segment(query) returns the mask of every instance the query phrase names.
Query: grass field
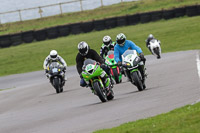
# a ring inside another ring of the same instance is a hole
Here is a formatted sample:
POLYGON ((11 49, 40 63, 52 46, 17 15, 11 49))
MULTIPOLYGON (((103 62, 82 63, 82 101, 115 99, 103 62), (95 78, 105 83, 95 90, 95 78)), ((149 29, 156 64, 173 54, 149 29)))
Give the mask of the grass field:
POLYGON ((78 52, 77 48, 77 44, 81 41, 86 41, 91 47, 99 52, 102 43, 102 39, 104 35, 110 35, 115 42, 115 38, 118 33, 123 32, 127 37, 127 39, 131 40, 141 47, 145 55, 150 54, 149 50, 145 46, 145 40, 150 32, 157 38, 161 40, 162 52, 170 52, 184 50, 200 49, 200 23, 199 25, 200 20, 200 16, 197 17, 187 17, 179 18, 168 20, 162 20, 157 22, 153 22, 145 24, 140 24, 132 26, 120 27, 112 29, 96 32, 86 33, 88 34, 71 35, 66 37, 38 42, 36 42, 29 44, 25 44, 8 48, 0 49, 0 63, 1 61, 0 70, 0 76, 9 75, 11 74, 22 73, 33 71, 42 70, 43 61, 52 49, 56 49, 61 56, 65 59, 68 65, 75 65, 75 57, 78 52))
POLYGON ((134 121, 136 122, 132 122, 126 123, 114 128, 96 131, 95 133, 199 133, 200 131, 200 107, 200 103, 199 103, 192 105, 188 105, 184 107, 177 109, 174 110, 168 113, 145 119, 134 121))
POLYGON ((200 1, 198 0, 141 0, 137 2, 126 2, 109 6, 105 6, 94 10, 90 10, 81 12, 71 13, 64 14, 63 16, 57 15, 59 16, 48 17, 40 19, 34 20, 25 21, 21 22, 11 23, 0 25, 0 35, 4 34, 20 32, 21 31, 26 31, 34 29, 38 29, 55 26, 60 25, 77 22, 86 21, 95 19, 99 19, 116 16, 119 16, 127 14, 132 14, 142 12, 152 11, 157 10, 166 9, 183 6, 187 5, 198 4, 200 3, 200 1))

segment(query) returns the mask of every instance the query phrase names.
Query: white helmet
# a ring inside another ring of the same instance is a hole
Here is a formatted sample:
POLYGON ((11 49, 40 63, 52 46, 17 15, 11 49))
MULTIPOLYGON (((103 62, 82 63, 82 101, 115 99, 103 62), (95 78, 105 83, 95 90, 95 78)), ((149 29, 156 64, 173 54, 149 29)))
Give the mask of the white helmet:
POLYGON ((107 46, 109 46, 112 42, 111 37, 107 35, 108 36, 104 36, 103 39, 103 43, 107 46))
POLYGON ((116 40, 117 44, 121 45, 119 46, 124 46, 126 40, 126 36, 122 33, 121 33, 117 35, 116 40))
POLYGON ((153 39, 155 37, 151 34, 149 34, 148 39, 153 39))
POLYGON ((55 50, 51 50, 50 52, 50 56, 52 60, 55 60, 57 56, 57 51, 55 50))
POLYGON ((79 43, 78 46, 79 53, 83 56, 86 56, 89 50, 89 47, 87 43, 83 41, 79 43))

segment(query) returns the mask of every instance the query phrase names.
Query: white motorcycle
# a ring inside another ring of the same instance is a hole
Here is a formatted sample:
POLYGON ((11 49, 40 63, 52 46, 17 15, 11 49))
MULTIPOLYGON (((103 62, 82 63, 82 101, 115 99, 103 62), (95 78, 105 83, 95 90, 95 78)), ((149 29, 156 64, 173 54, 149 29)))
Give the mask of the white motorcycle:
POLYGON ((155 39, 153 39, 149 42, 149 44, 150 42, 149 47, 151 51, 150 51, 155 57, 156 55, 158 60, 159 59, 161 58, 161 50, 160 41, 155 39))
POLYGON ((139 66, 142 65, 143 65, 143 61, 141 61, 141 59, 137 54, 136 50, 127 50, 123 53, 122 58, 122 65, 125 70, 125 72, 128 77, 132 83, 133 84, 137 87, 139 91, 141 91, 145 89, 146 88, 145 81, 145 77, 143 80, 142 77, 141 72, 139 70, 139 66))

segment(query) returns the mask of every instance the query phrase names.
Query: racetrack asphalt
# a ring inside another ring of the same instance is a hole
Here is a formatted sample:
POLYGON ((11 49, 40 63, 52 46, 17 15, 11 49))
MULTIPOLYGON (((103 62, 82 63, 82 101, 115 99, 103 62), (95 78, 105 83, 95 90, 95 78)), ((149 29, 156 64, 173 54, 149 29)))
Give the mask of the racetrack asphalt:
POLYGON ((88 133, 100 129, 114 127, 126 122, 133 121, 161 114, 185 105, 194 103, 200 99, 200 81, 198 73, 196 57, 200 55, 200 51, 196 50, 189 51, 184 51, 169 53, 165 53, 161 55, 161 59, 156 59, 156 57, 152 55, 145 56, 147 59, 146 65, 148 76, 146 83, 147 89, 143 91, 138 92, 136 87, 129 82, 127 82, 125 76, 122 83, 114 86, 113 90, 115 94, 114 100, 102 104, 98 97, 93 94, 89 88, 83 88, 79 86, 80 79, 74 66, 68 67, 66 74, 68 79, 64 87, 64 93, 56 94, 55 90, 46 78, 43 71, 12 75, 3 77, 0 77, 0 89, 6 89, 0 92, 0 132, 3 133, 79 133, 88 133))

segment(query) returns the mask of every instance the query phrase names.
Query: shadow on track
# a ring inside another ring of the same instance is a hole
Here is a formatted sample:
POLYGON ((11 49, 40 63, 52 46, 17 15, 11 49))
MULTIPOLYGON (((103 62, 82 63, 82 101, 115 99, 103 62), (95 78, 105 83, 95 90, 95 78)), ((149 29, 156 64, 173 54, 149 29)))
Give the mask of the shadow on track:
POLYGON ((115 99, 114 99, 103 103, 99 101, 99 102, 88 104, 82 105, 75 108, 89 107, 97 105, 101 105, 102 103, 102 105, 107 104, 111 102, 119 100, 117 99, 119 98, 115 99))
POLYGON ((55 93, 57 92, 49 94, 43 96, 47 96, 58 95, 64 93, 66 93, 78 90, 79 89, 73 89, 69 90, 63 90, 63 92, 59 93, 55 93))

